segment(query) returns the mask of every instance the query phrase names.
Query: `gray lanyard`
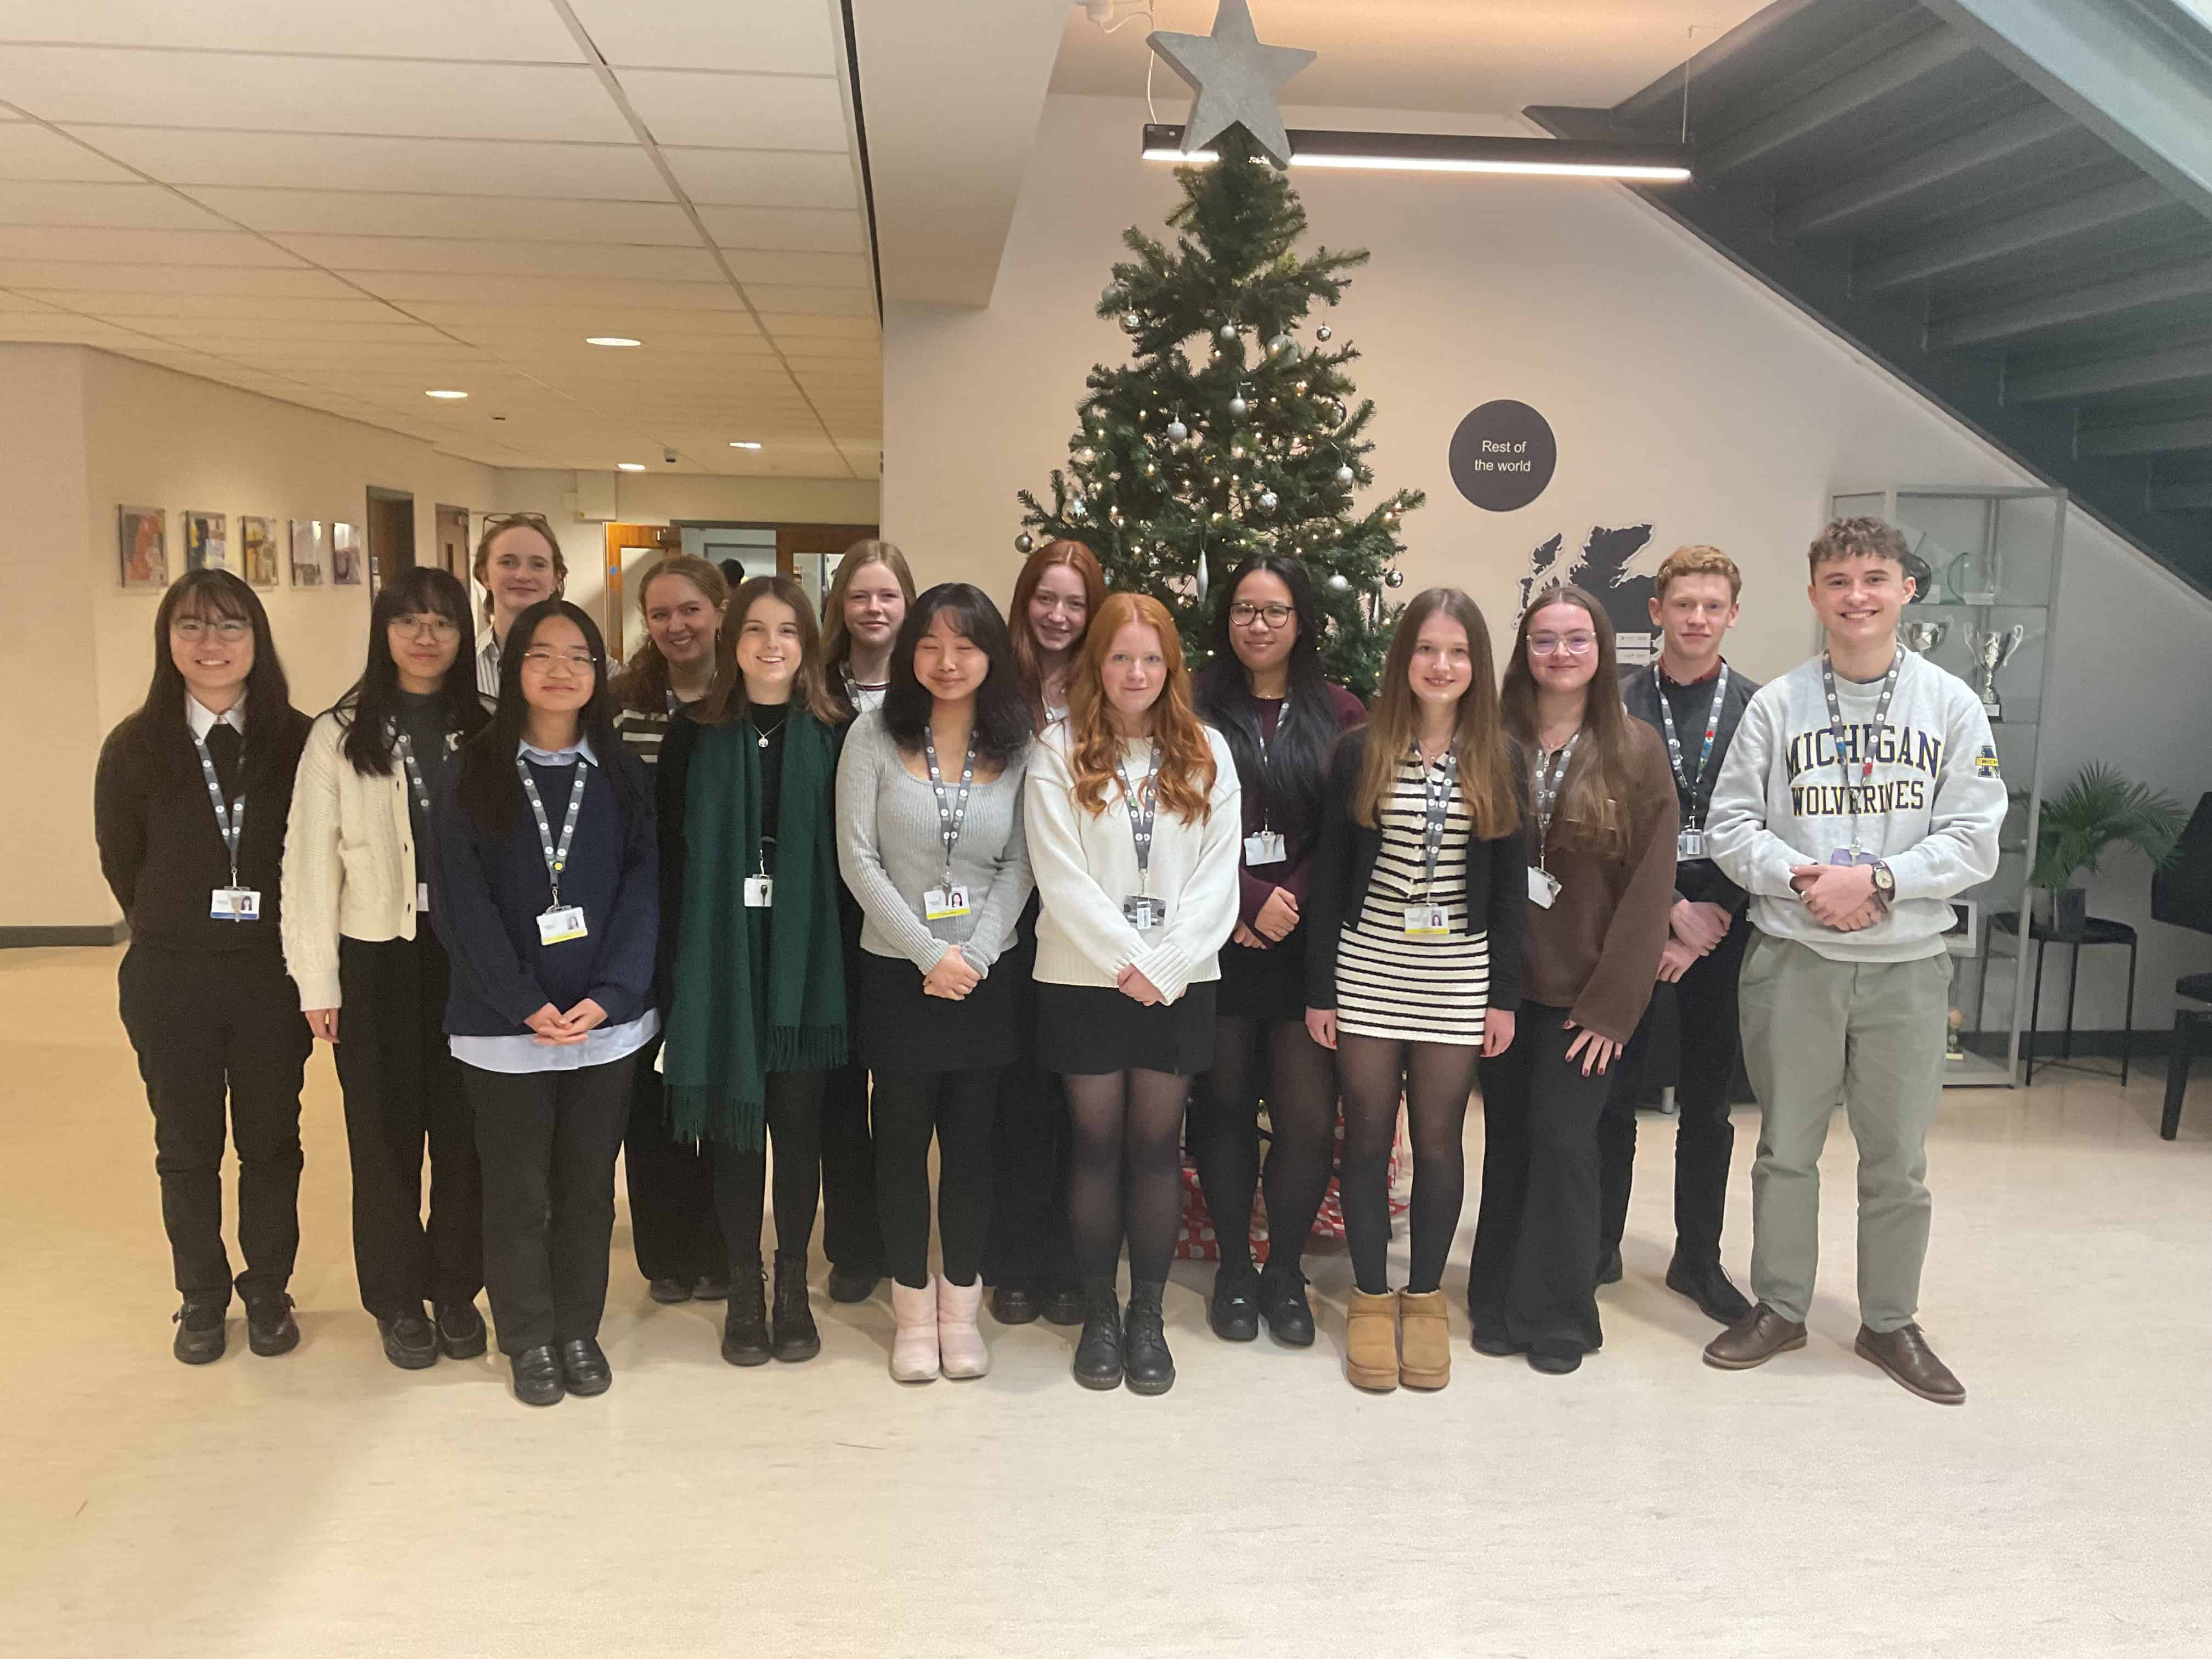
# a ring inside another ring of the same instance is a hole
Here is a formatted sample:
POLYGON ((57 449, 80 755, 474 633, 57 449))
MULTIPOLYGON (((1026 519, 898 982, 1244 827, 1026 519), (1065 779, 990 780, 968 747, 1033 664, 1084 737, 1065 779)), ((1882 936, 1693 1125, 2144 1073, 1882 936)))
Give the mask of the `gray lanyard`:
MULTIPOLYGON (((1863 844, 1856 798, 1853 789, 1850 765, 1844 757, 1845 730, 1831 657, 1824 650, 1821 659, 1824 689, 1830 717, 1830 733, 1837 752, 1837 761, 1843 781, 1844 802, 1851 823, 1850 854, 1855 863, 1859 857, 1863 844)), ((1871 726, 1874 735, 1887 728, 1888 714, 1905 654, 1903 647, 1898 647, 1879 695, 1871 726)), ((1875 762, 1871 738, 1862 749, 1858 785, 1861 792, 1870 780, 1875 762)))
MULTIPOLYGON (((1255 729, 1261 764, 1261 787, 1263 831, 1271 829, 1272 810, 1273 788, 1269 741, 1265 727, 1255 714, 1255 729)), ((1278 736, 1281 733, 1291 708, 1291 698, 1287 691, 1279 702, 1275 730, 1278 736)))
POLYGON ((1674 775, 1681 791, 1687 828, 1694 831, 1701 826, 1711 799, 1703 809, 1698 803, 1698 786, 1702 784, 1713 750, 1730 672, 1724 661, 1719 671, 1708 714, 1697 771, 1693 775, 1685 772, 1682 749, 1659 664, 1653 664, 1652 674, 1674 775))
POLYGON ((1159 750, 1156 740, 1153 744, 1142 793, 1133 787, 1124 760, 1117 761, 1117 773, 1124 790, 1139 873, 1139 895, 1147 891, 1149 866, 1157 811, 1153 790, 1159 767, 1159 750))
POLYGON ((1555 805, 1581 734, 1579 730, 1553 756, 1540 755, 1534 770, 1534 789, 1539 849, 1539 868, 1547 868, 1547 842, 1555 805))
POLYGON ((977 751, 975 736, 970 734, 957 795, 950 795, 942 776, 932 730, 925 729, 925 754, 929 776, 939 814, 939 835, 945 848, 945 888, 952 886, 952 860, 969 805, 977 751))
POLYGON ((1425 856, 1422 895, 1425 901, 1429 898, 1447 824, 1450 796, 1455 780, 1455 749, 1448 748, 1438 762, 1424 765, 1425 856))
POLYGON ((535 818, 551 890, 551 908, 561 908, 560 884, 572 844, 586 781, 586 763, 580 755, 574 763, 577 769, 569 796, 564 823, 557 847, 554 842, 543 800, 525 759, 518 755, 515 764, 535 818))
POLYGON ((239 888, 238 862, 245 803, 242 783, 244 768, 242 749, 240 761, 241 792, 235 800, 225 804, 210 750, 204 738, 197 732, 191 733, 219 830, 227 853, 230 873, 230 888, 239 888))
POLYGON ((403 730, 398 729, 395 721, 392 732, 394 747, 400 758, 414 798, 426 822, 431 811, 430 799, 413 751, 410 737, 403 730))

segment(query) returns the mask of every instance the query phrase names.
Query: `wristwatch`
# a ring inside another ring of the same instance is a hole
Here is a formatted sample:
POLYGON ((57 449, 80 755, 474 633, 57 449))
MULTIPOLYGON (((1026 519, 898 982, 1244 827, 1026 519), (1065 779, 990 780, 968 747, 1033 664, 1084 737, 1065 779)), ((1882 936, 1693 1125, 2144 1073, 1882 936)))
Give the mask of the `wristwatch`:
POLYGON ((1886 901, 1893 898, 1895 884, 1893 874, 1886 862, 1876 861, 1870 866, 1875 893, 1886 901))

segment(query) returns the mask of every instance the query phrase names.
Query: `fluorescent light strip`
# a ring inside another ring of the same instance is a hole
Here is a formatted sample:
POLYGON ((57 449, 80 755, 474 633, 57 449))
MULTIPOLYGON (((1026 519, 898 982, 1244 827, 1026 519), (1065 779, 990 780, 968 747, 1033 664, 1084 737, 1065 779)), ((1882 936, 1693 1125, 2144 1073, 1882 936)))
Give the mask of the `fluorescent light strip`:
MULTIPOLYGON (((1292 131, 1291 166, 1335 169, 1603 178, 1645 182, 1682 182, 1693 177, 1687 152, 1668 143, 1631 144, 1521 137, 1292 131)), ((1216 150, 1184 151, 1180 146, 1183 128, 1167 125, 1147 125, 1140 153, 1144 160, 1205 165, 1220 159, 1216 150)))

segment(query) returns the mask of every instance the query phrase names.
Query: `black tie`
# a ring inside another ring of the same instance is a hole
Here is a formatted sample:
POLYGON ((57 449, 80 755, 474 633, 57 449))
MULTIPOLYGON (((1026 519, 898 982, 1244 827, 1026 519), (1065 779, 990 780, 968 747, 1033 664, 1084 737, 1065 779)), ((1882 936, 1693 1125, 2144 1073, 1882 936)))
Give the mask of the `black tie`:
POLYGON ((208 733, 206 740, 216 769, 218 783, 227 802, 236 798, 239 793, 243 735, 234 727, 226 722, 218 722, 208 733))

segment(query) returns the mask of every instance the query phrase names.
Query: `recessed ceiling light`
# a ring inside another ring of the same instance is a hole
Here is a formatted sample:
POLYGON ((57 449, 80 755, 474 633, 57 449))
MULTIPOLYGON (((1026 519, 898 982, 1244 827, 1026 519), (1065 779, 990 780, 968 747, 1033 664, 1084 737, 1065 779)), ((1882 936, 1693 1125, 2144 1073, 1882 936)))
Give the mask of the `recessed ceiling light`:
POLYGON ((601 337, 587 337, 586 343, 595 346, 617 348, 629 348, 640 346, 641 343, 639 339, 626 337, 605 336, 601 337))
POLYGON ((441 400, 459 400, 467 398, 470 394, 465 391, 451 389, 432 389, 426 392, 425 395, 430 398, 441 400))
POLYGON ((642 463, 627 462, 617 463, 618 471, 628 472, 638 472, 647 470, 642 463))
POLYGON ((763 449, 762 442, 751 441, 732 441, 729 447, 750 451, 757 451, 763 449))

